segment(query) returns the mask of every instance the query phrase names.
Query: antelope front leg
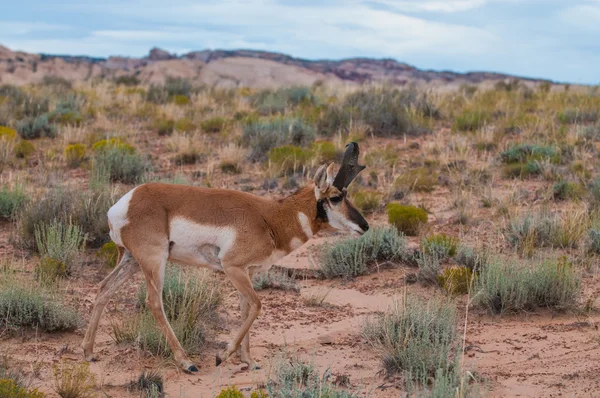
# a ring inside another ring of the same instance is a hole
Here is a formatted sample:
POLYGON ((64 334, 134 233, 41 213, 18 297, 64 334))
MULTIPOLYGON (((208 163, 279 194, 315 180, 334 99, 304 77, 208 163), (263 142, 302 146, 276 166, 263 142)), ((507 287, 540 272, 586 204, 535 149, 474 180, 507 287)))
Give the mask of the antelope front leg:
POLYGON ((218 366, 230 356, 234 352, 239 348, 242 341, 245 337, 248 339, 248 347, 242 349, 242 361, 246 362, 250 366, 256 366, 250 358, 249 347, 249 337, 247 337, 248 332, 254 321, 259 315, 261 307, 261 303, 258 296, 253 288, 251 280, 247 272, 243 269, 232 266, 227 266, 223 268, 225 273, 239 292, 246 304, 246 311, 242 309, 242 318, 245 312, 248 314, 243 321, 242 325, 232 340, 228 343, 227 348, 216 355, 216 365, 218 366))

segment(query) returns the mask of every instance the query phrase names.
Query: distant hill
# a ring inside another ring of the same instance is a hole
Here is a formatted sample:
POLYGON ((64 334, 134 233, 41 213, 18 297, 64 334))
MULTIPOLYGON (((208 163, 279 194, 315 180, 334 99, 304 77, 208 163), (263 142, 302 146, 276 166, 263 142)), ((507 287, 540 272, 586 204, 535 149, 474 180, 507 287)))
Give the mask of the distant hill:
POLYGON ((422 70, 410 65, 391 59, 354 58, 339 60, 307 60, 272 52, 248 50, 210 50, 196 51, 178 56, 154 47, 145 58, 114 57, 102 58, 82 56, 18 53, 0 45, 0 84, 23 84, 39 82, 46 76, 56 76, 75 81, 88 80, 99 77, 113 78, 121 76, 136 75, 143 84, 162 82, 168 76, 187 78, 198 84, 223 87, 275 87, 297 85, 310 85, 319 81, 325 84, 343 84, 384 83, 402 85, 413 83, 436 86, 457 86, 463 84, 491 83, 516 78, 533 84, 546 81, 542 79, 522 78, 509 75, 489 72, 458 73, 449 71, 422 70))

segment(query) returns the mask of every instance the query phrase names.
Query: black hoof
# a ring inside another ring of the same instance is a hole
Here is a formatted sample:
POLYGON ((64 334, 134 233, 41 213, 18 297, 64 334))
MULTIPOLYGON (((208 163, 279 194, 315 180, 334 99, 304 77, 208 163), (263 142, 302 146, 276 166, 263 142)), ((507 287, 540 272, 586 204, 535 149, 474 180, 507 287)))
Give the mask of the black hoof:
POLYGON ((217 353, 216 358, 216 366, 219 366, 222 362, 222 361, 219 355, 217 353))
POLYGON ((199 371, 199 369, 194 365, 192 365, 188 367, 187 371, 191 373, 194 373, 199 371))

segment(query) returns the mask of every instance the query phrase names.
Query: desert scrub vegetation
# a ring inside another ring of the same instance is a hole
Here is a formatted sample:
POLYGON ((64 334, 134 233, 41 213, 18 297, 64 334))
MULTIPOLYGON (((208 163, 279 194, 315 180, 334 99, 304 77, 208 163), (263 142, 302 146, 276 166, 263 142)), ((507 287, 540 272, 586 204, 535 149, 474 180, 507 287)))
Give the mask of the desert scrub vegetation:
POLYGON ((108 177, 109 181, 114 182, 120 182, 126 184, 136 184, 140 182, 145 178, 147 173, 151 170, 151 162, 140 154, 135 153, 116 147, 99 151, 95 154, 93 164, 94 172, 100 175, 104 175, 108 177))
POLYGON ((87 237, 88 246, 98 247, 107 242, 109 230, 108 223, 106 216, 108 210, 114 203, 117 197, 117 192, 106 184, 86 189, 76 189, 75 187, 53 188, 43 193, 33 196, 21 208, 17 213, 15 243, 20 247, 32 251, 36 250, 35 230, 37 225, 49 225, 55 220, 67 225, 71 224, 77 226, 87 237))
POLYGON ((261 121, 251 121, 243 127, 242 143, 250 148, 249 158, 254 161, 261 161, 266 159, 270 150, 278 146, 289 145, 304 147, 308 146, 316 137, 316 132, 315 127, 300 119, 290 118, 276 118, 271 120, 261 121))
POLYGON ((20 184, 16 183, 11 188, 7 185, 3 185, 0 191, 0 219, 7 220, 12 220, 18 212, 27 201, 27 196, 24 191, 24 187, 20 184))
POLYGON ((288 88, 282 88, 275 90, 263 90, 251 96, 251 105, 256 108, 261 115, 283 114, 289 108, 293 108, 299 105, 310 106, 316 104, 317 98, 314 96, 309 87, 292 87, 288 88))
POLYGON ((521 264, 513 260, 503 261, 499 259, 494 259, 481 269, 475 280, 475 288, 474 304, 487 308, 494 313, 499 313, 525 311, 531 311, 539 307, 546 307, 558 309, 565 309, 570 308, 574 305, 579 294, 580 279, 573 268, 572 264, 565 257, 555 260, 544 260, 521 264))
POLYGON ((242 172, 243 168, 243 164, 246 160, 247 154, 247 150, 242 147, 232 143, 227 144, 229 145, 223 147, 219 149, 218 153, 219 161, 219 167, 222 172, 230 174, 238 174, 242 172))
POLYGON ((422 250, 425 254, 436 254, 443 259, 456 256, 458 244, 459 243, 458 238, 444 234, 434 234, 424 238, 421 244, 422 250))
POLYGON ((14 380, 6 378, 0 378, 0 397, 15 398, 45 398, 46 396, 44 393, 40 392, 36 389, 28 389, 16 383, 14 380))
POLYGON ((50 290, 30 281, 25 281, 10 275, 4 270, 0 282, 0 323, 4 328, 13 329, 24 327, 37 328, 45 332, 66 331, 74 331, 80 324, 80 319, 76 311, 69 306, 66 306, 58 296, 57 292, 50 290))
POLYGON ((325 244, 321 251, 319 264, 319 272, 326 278, 342 277, 348 279, 370 272, 370 266, 376 265, 378 267, 384 263, 396 262, 402 260, 406 253, 407 240, 403 234, 390 227, 374 227, 358 238, 346 238, 332 245, 325 244))
POLYGON ((366 214, 373 213, 379 209, 384 196, 383 193, 373 190, 359 190, 351 193, 350 198, 353 204, 362 212, 366 214))
POLYGON ((516 249, 523 255, 530 257, 536 248, 545 247, 568 248, 576 248, 585 234, 588 223, 585 212, 581 211, 573 211, 562 214, 552 213, 545 209, 540 210, 516 217, 512 217, 504 230, 504 234, 509 244, 516 249))
POLYGON ((83 144, 71 144, 66 146, 63 153, 65 160, 69 168, 75 168, 79 167, 84 160, 86 155, 86 146, 83 144))
POLYGON ((444 269, 437 277, 438 284, 449 294, 452 295, 468 294, 471 290, 473 281, 474 281, 474 273, 469 267, 463 266, 455 266, 444 269))
POLYGON ((386 208, 388 216, 388 220, 390 224, 397 228, 398 231, 410 236, 417 236, 422 226, 428 222, 428 216, 425 210, 414 206, 404 205, 397 203, 389 203, 386 208))
POLYGON ((166 77, 164 84, 152 84, 148 89, 146 95, 146 100, 153 103, 160 104, 164 104, 170 101, 176 102, 177 101, 181 104, 186 105, 189 101, 183 100, 183 96, 189 100, 194 91, 191 82, 184 78, 166 77))
POLYGON ((411 90, 401 90, 389 88, 372 88, 357 91, 347 95, 338 103, 329 105, 323 113, 319 123, 319 130, 325 135, 331 136, 341 131, 349 131, 351 123, 358 123, 366 125, 375 136, 390 137, 401 137, 405 135, 417 135, 427 131, 416 124, 412 115, 416 114, 426 117, 436 117, 440 114, 424 95, 420 95, 411 90))
POLYGON ((55 138, 57 133, 57 129, 55 125, 51 123, 47 114, 42 114, 42 115, 21 120, 17 125, 17 130, 22 139, 34 139, 44 137, 55 138))
MULTIPOLYGON (((194 354, 200 351, 206 339, 206 331, 205 326, 214 320, 216 312, 222 301, 222 296, 216 280, 210 273, 204 270, 187 274, 175 265, 168 264, 165 274, 163 293, 163 302, 165 313, 176 335, 186 352, 194 354)), ((138 301, 141 311, 137 316, 126 320, 121 324, 113 324, 111 335, 116 344, 127 343, 135 343, 141 349, 154 355, 165 357, 170 357, 172 353, 164 337, 156 324, 153 316, 145 305, 146 288, 143 284, 138 293, 138 301)))
POLYGON ((90 371, 88 362, 74 363, 64 360, 53 366, 54 378, 54 388, 57 394, 62 398, 96 398, 97 383, 96 375, 90 371))
POLYGON ((285 145, 280 147, 272 148, 268 154, 268 160, 272 169, 275 170, 277 174, 282 175, 292 174, 304 168, 308 163, 312 156, 311 152, 299 147, 291 145, 285 145))
POLYGON ((77 256, 81 254, 85 246, 86 236, 79 227, 70 223, 65 224, 55 219, 48 224, 41 223, 36 225, 34 232, 37 250, 41 257, 40 263, 37 269, 39 276, 43 279, 49 279, 53 280, 57 278, 70 275, 77 256))
POLYGON ((407 295, 402 302, 395 301, 391 308, 384 313, 367 319, 363 325, 362 334, 368 344, 380 354, 386 374, 390 376, 399 373, 404 373, 406 386, 412 386, 412 381, 423 382, 422 388, 428 387, 428 380, 432 380, 445 375, 452 375, 456 376, 451 384, 455 386, 459 383, 457 370, 460 354, 459 336, 456 328, 457 316, 454 303, 433 299, 426 301, 422 299, 407 295))
POLYGON ((266 383, 266 394, 256 393, 256 398, 261 398, 266 396, 274 398, 315 397, 346 398, 352 398, 357 396, 348 391, 334 386, 332 379, 330 381, 331 373, 327 371, 321 374, 315 364, 299 357, 290 355, 286 353, 280 353, 275 358, 271 366, 266 383))

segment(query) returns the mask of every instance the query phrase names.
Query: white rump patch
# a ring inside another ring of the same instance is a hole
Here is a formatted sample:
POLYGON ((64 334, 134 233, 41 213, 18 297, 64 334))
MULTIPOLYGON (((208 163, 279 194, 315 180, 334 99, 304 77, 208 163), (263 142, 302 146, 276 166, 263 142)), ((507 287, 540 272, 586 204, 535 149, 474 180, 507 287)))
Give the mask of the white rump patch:
POLYGON ((119 246, 124 246, 121 237, 121 231, 124 226, 128 224, 127 214, 130 201, 134 191, 137 187, 127 193, 116 203, 109 209, 107 214, 110 225, 110 236, 113 242, 119 246))
POLYGON ((313 233, 310 222, 309 218, 303 212, 299 212, 298 214, 298 218, 303 231, 308 238, 312 238, 313 237, 313 233))
POLYGON ((189 219, 181 217, 176 217, 171 220, 170 227, 170 240, 173 244, 169 254, 172 261, 188 265, 205 266, 209 266, 214 269, 222 270, 221 261, 234 244, 236 236, 236 232, 234 228, 230 227, 219 227, 199 224, 189 219))

